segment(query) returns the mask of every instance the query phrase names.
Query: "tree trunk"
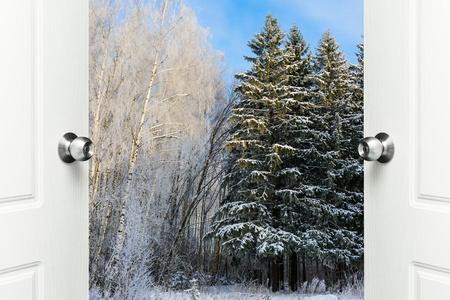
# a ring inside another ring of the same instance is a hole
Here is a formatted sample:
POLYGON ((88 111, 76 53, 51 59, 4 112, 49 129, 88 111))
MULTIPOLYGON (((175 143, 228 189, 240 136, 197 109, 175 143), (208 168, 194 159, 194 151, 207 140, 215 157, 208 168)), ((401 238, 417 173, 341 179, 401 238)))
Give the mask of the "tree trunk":
POLYGON ((201 213, 200 217, 201 217, 199 225, 199 245, 198 254, 197 265, 199 274, 202 270, 202 257, 203 243, 203 239, 205 223, 206 217, 207 217, 205 211, 205 204, 206 200, 202 198, 201 210, 200 214, 201 213))
POLYGON ((304 254, 302 257, 302 283, 307 281, 306 270, 306 258, 304 254))
POLYGON ((278 258, 279 260, 279 272, 280 290, 285 290, 285 271, 286 271, 285 267, 284 254, 283 256, 278 258))
POLYGON ((280 289, 280 258, 278 257, 273 257, 272 259, 271 278, 272 288, 272 292, 278 292, 280 289))
POLYGON ((217 277, 220 261, 220 249, 219 238, 216 238, 215 243, 214 260, 211 279, 212 280, 211 285, 215 284, 216 283, 217 277))
POLYGON ((291 291, 295 292, 296 290, 297 292, 297 280, 298 282, 297 273, 297 263, 298 265, 297 255, 296 253, 292 253, 289 258, 290 262, 290 269, 289 284, 291 291))
POLYGON ((228 259, 226 255, 225 257, 225 277, 228 282, 228 259))

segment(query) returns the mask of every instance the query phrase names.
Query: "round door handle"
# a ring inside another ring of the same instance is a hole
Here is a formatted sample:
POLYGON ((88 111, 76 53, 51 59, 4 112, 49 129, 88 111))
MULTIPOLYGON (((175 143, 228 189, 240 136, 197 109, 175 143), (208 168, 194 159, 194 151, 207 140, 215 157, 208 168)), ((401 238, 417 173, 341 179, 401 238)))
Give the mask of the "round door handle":
POLYGON ((382 163, 387 163, 393 158, 395 150, 393 139, 387 134, 382 132, 378 134, 374 137, 367 137, 362 140, 359 144, 358 149, 359 154, 364 160, 369 161, 374 161, 376 160, 382 163))
POLYGON ((71 163, 75 161, 84 161, 88 160, 93 156, 94 152, 94 147, 93 143, 89 138, 83 137, 79 137, 73 133, 69 132, 64 135, 60 140, 58 146, 58 153, 61 160, 67 163, 71 163))

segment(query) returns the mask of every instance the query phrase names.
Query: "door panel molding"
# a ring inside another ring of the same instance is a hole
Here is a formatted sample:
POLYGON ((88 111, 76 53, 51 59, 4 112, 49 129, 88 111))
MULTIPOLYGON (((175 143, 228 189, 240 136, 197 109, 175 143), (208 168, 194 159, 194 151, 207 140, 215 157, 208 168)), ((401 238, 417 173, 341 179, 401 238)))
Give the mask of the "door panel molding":
POLYGON ((43 271, 42 264, 39 262, 29 264, 3 270, 0 270, 0 299, 5 299, 14 293, 16 299, 43 300, 42 273, 43 271))
POLYGON ((450 139, 441 133, 443 128, 450 128, 450 121, 447 111, 440 109, 447 100, 441 96, 444 89, 448 87, 450 80, 447 72, 450 68, 450 62, 441 59, 440 55, 436 53, 437 49, 449 49, 450 41, 441 38, 435 28, 445 28, 449 11, 439 5, 439 0, 427 0, 427 5, 423 6, 423 0, 414 0, 411 4, 411 78, 411 96, 413 103, 412 129, 411 140, 415 142, 410 149, 416 149, 416 159, 414 163, 416 171, 415 182, 416 190, 412 205, 419 208, 450 211, 450 172, 441 172, 446 176, 435 176, 437 169, 450 170, 450 161, 446 156, 446 149, 450 151, 450 139), (435 153, 440 151, 440 156, 435 153), (442 74, 435 77, 434 74, 442 74))
POLYGON ((411 282, 410 285, 411 289, 410 292, 413 300, 424 300, 435 299, 434 295, 437 291, 441 295, 450 295, 450 270, 416 262, 412 262, 410 268, 410 278, 411 282))
POLYGON ((5 47, 6 54, 0 56, 0 63, 3 69, 8 70, 8 76, 3 77, 5 89, 0 92, 0 98, 4 101, 0 101, 0 128, 9 129, 2 132, 2 138, 6 143, 0 149, 0 156, 2 160, 2 167, 0 171, 0 181, 2 185, 0 192, 0 213, 8 212, 36 207, 40 205, 42 197, 37 197, 41 180, 39 175, 41 171, 39 160, 41 148, 39 142, 42 120, 42 49, 42 8, 42 0, 16 0, 13 6, 8 3, 0 4, 0 10, 5 4, 7 13, 1 15, 9 25, 0 27, 0 33, 4 39, 9 41, 11 47, 5 47), (19 82, 23 82, 23 86, 20 90, 11 88, 19 82), (16 45, 25 45, 17 49, 16 45), (15 183, 20 181, 20 185, 15 183))

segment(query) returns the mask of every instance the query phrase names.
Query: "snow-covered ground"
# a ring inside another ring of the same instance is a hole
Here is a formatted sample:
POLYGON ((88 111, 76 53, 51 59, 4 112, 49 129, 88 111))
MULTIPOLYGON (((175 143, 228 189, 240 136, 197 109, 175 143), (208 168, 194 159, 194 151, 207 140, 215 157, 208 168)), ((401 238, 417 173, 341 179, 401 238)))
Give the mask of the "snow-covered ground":
MULTIPOLYGON (((183 292, 166 292, 157 289, 150 292, 147 299, 162 300, 223 300, 284 300, 363 300, 363 296, 356 296, 358 293, 352 291, 348 291, 341 295, 324 294, 322 295, 309 295, 291 292, 287 293, 283 292, 273 293, 267 290, 246 288, 242 288, 234 286, 227 287, 213 287, 205 289, 200 289, 196 298, 193 291, 183 292)), ((363 294, 360 290, 359 294, 363 294)))
POLYGON ((363 298, 359 298, 354 296, 338 296, 329 294, 327 295, 305 295, 294 293, 287 294, 279 293, 256 294, 248 293, 233 292, 211 293, 200 293, 200 296, 198 298, 194 298, 192 294, 184 292, 157 292, 155 293, 150 293, 149 299, 160 300, 192 300, 196 299, 203 300, 230 300, 234 299, 239 300, 363 300, 363 298))
MULTIPOLYGON (((361 280, 353 286, 344 287, 344 291, 338 294, 332 294, 326 291, 323 283, 317 280, 313 280, 314 285, 302 285, 301 292, 284 292, 272 293, 268 288, 258 285, 248 285, 242 284, 222 285, 207 287, 198 287, 194 286, 190 289, 183 291, 167 291, 162 287, 154 287, 149 290, 143 289, 138 289, 140 291, 132 292, 126 300, 364 300, 364 286, 361 280)), ((90 294, 90 300, 104 300, 99 293, 92 290, 90 294)), ((123 297, 115 297, 114 300, 119 299, 123 300, 123 297)))

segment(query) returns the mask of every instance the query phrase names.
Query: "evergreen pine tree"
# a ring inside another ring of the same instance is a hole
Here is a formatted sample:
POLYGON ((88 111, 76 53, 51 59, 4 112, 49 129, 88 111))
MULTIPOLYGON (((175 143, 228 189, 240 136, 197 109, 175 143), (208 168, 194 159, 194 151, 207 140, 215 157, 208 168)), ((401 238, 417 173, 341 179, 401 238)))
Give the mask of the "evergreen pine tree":
POLYGON ((307 256, 320 261, 330 272, 328 279, 334 282, 342 277, 349 267, 360 260, 363 253, 362 210, 362 165, 354 150, 354 140, 360 138, 362 126, 362 120, 355 110, 355 101, 354 96, 355 82, 346 59, 335 40, 330 31, 326 31, 319 43, 314 60, 314 73, 311 77, 313 82, 312 91, 312 102, 316 105, 309 111, 311 124, 309 134, 303 141, 309 144, 309 148, 305 148, 299 160, 305 167, 300 196, 303 195, 301 206, 305 226, 302 230, 303 248, 307 256))
MULTIPOLYGON (((237 89, 240 99, 235 105, 230 120, 233 125, 232 135, 226 146, 229 161, 225 182, 226 194, 214 218, 213 233, 227 250, 235 263, 243 257, 251 257, 255 264, 253 268, 265 268, 270 262, 272 290, 278 291, 283 257, 291 254, 291 265, 297 265, 297 254, 306 259, 318 261, 335 275, 327 278, 335 282, 363 259, 363 166, 353 146, 362 138, 363 80, 363 46, 359 45, 359 65, 350 67, 330 31, 326 31, 319 43, 314 59, 298 28, 294 25, 286 39, 278 24, 277 19, 268 14, 261 32, 247 44, 256 56, 245 58, 252 63, 252 69, 235 76, 241 81, 237 89)), ((296 276, 290 287, 295 290, 296 276)))
POLYGON ((235 75, 241 82, 237 89, 240 99, 235 105, 230 120, 235 126, 230 140, 226 145, 232 162, 226 177, 228 192, 217 214, 213 229, 216 235, 234 258, 251 255, 258 259, 268 258, 271 264, 272 274, 272 290, 279 290, 280 273, 279 269, 284 255, 292 246, 301 244, 299 238, 286 230, 280 221, 283 208, 276 200, 277 175, 284 158, 289 156, 293 149, 282 142, 280 135, 280 127, 289 108, 286 104, 287 91, 283 82, 286 78, 284 67, 284 51, 281 47, 285 36, 278 24, 277 19, 268 14, 262 32, 256 35, 248 44, 255 56, 245 58, 253 64, 250 71, 235 75))
POLYGON ((358 105, 358 107, 362 107, 361 108, 356 110, 362 111, 364 92, 364 45, 362 44, 357 44, 357 47, 359 51, 356 55, 357 57, 358 63, 357 65, 353 65, 353 63, 350 67, 352 72, 353 78, 355 84, 354 95, 354 103, 358 105))
MULTIPOLYGON (((308 144, 304 142, 305 137, 309 132, 311 124, 308 111, 313 107, 310 97, 311 82, 310 77, 312 73, 311 62, 311 52, 298 27, 294 24, 289 33, 285 42, 284 68, 285 76, 283 84, 286 88, 285 102, 286 108, 286 113, 283 121, 279 126, 279 136, 282 144, 287 145, 293 150, 289 156, 285 158, 276 174, 276 197, 282 212, 280 221, 285 230, 299 237, 302 235, 302 231, 305 227, 302 208, 298 204, 296 198, 291 195, 297 193, 302 181, 302 169, 301 162, 296 158, 301 150, 309 148, 308 144)), ((292 244, 288 252, 290 263, 290 289, 294 291, 297 290, 296 282, 298 281, 297 276, 298 254, 304 259, 304 253, 298 244, 292 244)), ((302 270, 304 275, 306 274, 306 270, 302 270)))
POLYGON ((311 52, 308 45, 304 39, 302 34, 298 27, 294 24, 290 30, 285 43, 285 58, 284 66, 287 80, 283 83, 289 87, 291 94, 287 95, 298 101, 303 101, 308 94, 311 86, 311 81, 310 77, 312 72, 311 63, 312 63, 311 52))

